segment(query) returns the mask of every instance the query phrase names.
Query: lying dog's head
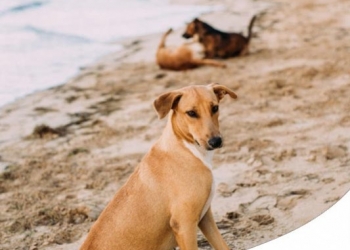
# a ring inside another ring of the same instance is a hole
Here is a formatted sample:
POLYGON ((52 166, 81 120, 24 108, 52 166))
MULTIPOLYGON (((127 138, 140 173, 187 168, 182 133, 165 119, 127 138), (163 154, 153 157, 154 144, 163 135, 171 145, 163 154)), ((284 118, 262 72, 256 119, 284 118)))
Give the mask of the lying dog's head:
POLYGON ((185 31, 182 36, 187 39, 191 38, 198 33, 201 28, 203 22, 201 21, 197 18, 196 17, 193 21, 188 24, 185 31))
POLYGON ((219 116, 219 101, 227 94, 233 98, 237 98, 236 94, 225 86, 214 83, 215 84, 203 85, 196 85, 183 88, 178 90, 165 93, 158 97, 154 102, 154 106, 158 114, 160 119, 166 116, 171 109, 173 110, 171 120, 173 130, 176 136, 190 143, 196 144, 207 150, 212 150, 222 146, 222 140, 219 129, 218 114, 219 116))

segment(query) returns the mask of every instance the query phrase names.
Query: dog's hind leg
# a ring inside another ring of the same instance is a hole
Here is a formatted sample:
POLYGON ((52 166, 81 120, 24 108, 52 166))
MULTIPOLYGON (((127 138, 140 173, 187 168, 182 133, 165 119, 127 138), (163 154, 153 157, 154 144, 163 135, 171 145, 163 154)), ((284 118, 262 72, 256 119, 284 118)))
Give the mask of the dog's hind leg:
POLYGON ((166 37, 173 31, 171 27, 167 32, 164 33, 161 39, 160 43, 158 47, 158 49, 163 48, 165 48, 165 45, 166 37))
POLYGON ((207 65, 213 66, 217 67, 226 68, 226 64, 220 62, 215 60, 209 59, 192 59, 192 61, 196 66, 207 65))
POLYGON ((244 56, 249 54, 249 45, 248 42, 240 52, 239 54, 240 56, 244 56))

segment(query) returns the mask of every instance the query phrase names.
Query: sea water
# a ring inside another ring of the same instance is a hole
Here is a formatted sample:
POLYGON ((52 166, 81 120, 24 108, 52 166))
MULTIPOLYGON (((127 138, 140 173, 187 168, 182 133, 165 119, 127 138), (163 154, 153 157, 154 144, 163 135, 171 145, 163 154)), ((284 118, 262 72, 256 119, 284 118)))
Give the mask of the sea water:
POLYGON ((200 14, 212 10, 210 6, 172 5, 166 1, 146 0, 0 0, 0 106, 32 92, 61 84, 78 72, 79 67, 91 63, 99 57, 123 48, 115 42, 123 38, 148 34, 158 32, 162 32, 170 27, 176 28, 200 14))

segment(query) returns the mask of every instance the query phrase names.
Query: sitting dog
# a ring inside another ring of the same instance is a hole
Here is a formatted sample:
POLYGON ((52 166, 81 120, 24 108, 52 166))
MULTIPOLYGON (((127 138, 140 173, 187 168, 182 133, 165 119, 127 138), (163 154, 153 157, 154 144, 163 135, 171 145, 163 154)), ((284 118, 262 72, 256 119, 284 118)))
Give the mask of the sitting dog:
POLYGON ((156 56, 157 63, 162 69, 177 70, 183 70, 195 68, 202 65, 209 65, 219 67, 225 67, 225 64, 214 60, 206 59, 194 58, 192 50, 185 44, 179 47, 174 48, 166 47, 165 44, 166 37, 173 31, 170 28, 163 36, 159 45, 156 56))
POLYGON ((250 22, 248 29, 248 34, 246 38, 242 34, 236 33, 228 33, 220 31, 214 28, 208 24, 196 18, 192 22, 188 24, 185 32, 182 36, 187 39, 192 37, 197 34, 199 38, 199 42, 203 44, 204 48, 205 58, 225 58, 244 55, 248 53, 249 48, 249 44, 251 37, 253 24, 256 18, 254 15, 250 22))
POLYGON ((197 227, 199 227, 213 248, 220 250, 225 250, 229 249, 222 237, 214 220, 210 205, 215 191, 211 162, 214 149, 222 147, 222 140, 219 129, 219 103, 226 94, 233 98, 237 98, 236 94, 225 86, 217 84, 195 85, 162 94, 153 103, 160 119, 164 117, 170 112, 167 124, 161 136, 141 161, 133 173, 109 203, 91 229, 80 250, 171 250, 177 246, 182 250, 197 250, 197 227))

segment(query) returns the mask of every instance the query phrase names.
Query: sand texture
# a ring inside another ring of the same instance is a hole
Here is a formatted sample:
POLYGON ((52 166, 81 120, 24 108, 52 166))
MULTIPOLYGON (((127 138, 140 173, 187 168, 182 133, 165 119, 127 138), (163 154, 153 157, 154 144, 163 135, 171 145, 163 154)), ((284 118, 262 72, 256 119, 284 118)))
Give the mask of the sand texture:
MULTIPOLYGON (((246 32, 246 25, 255 11, 259 11, 251 44, 251 52, 248 56, 226 60, 227 68, 202 67, 191 71, 175 72, 160 70, 153 61, 160 34, 125 40, 126 50, 112 54, 90 66, 83 68, 78 75, 63 85, 27 96, 0 109, 0 249, 77 249, 101 211, 161 133, 167 119, 159 120, 152 106, 154 98, 164 92, 192 84, 220 83, 233 89, 239 97, 236 101, 225 98, 220 107, 221 132, 224 138, 224 147, 216 151, 213 170, 217 186, 212 206, 218 226, 232 249, 247 249, 278 237, 299 227, 321 214, 341 198, 350 188, 350 14, 350 2, 346 0, 300 0, 292 1, 283 0, 271 3, 264 11, 265 2, 254 1, 256 8, 242 14, 240 23, 236 25, 238 7, 229 1, 220 1, 227 8, 201 17, 224 30, 246 32)), ((201 249, 211 249, 199 232, 198 241, 201 249)), ((169 38, 176 40, 184 29, 179 29, 169 38)), ((203 4, 209 1, 192 1, 203 4)))

